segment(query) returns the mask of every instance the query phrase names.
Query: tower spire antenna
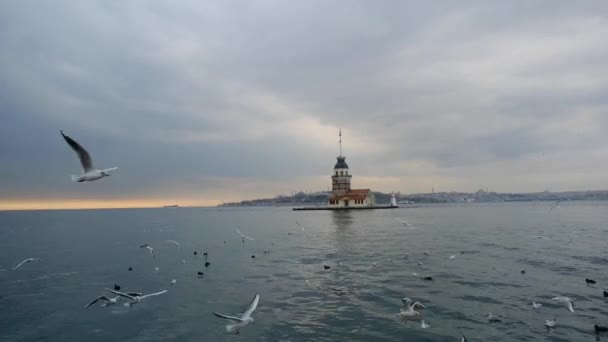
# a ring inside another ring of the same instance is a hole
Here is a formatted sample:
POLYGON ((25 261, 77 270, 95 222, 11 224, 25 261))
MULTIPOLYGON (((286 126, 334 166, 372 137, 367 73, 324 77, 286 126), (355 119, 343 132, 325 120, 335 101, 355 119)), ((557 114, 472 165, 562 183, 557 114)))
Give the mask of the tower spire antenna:
POLYGON ((342 138, 341 131, 341 127, 339 130, 339 142, 340 152, 340 156, 342 156, 342 145, 341 136, 342 138))

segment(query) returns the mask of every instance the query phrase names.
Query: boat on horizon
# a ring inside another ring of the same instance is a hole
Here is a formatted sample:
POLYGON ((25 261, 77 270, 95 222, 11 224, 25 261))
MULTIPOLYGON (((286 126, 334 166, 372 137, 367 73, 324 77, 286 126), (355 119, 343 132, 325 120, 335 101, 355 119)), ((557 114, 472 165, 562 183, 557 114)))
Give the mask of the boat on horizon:
POLYGON ((162 206, 165 208, 176 208, 180 206, 177 204, 172 204, 174 205, 170 205, 162 206))

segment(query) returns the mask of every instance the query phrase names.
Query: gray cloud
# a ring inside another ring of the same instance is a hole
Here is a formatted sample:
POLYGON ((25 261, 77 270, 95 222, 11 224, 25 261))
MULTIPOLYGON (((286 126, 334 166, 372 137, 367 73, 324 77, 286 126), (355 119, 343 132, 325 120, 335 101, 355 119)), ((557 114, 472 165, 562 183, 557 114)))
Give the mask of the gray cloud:
POLYGON ((608 42, 608 5, 601 1, 582 4, 556 1, 521 4, 485 1, 428 6, 413 2, 230 2, 213 3, 152 1, 108 2, 37 1, 0 3, 0 113, 3 123, 0 127, 0 184, 3 200, 41 198, 89 198, 93 192, 101 197, 161 198, 165 194, 210 200, 247 198, 300 189, 324 189, 337 151, 335 132, 339 126, 345 130, 345 151, 358 183, 382 190, 424 191, 432 184, 457 190, 473 190, 482 184, 503 191, 586 188, 606 188, 608 112, 608 42), (84 188, 69 183, 68 174, 78 171, 77 161, 57 133, 62 128, 90 149, 99 165, 121 166, 116 178, 84 188))

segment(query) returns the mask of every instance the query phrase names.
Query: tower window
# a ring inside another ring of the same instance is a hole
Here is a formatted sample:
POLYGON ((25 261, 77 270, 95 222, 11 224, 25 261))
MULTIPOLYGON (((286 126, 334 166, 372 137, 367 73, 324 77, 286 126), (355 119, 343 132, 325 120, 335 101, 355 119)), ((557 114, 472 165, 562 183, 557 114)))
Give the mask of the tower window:
POLYGON ((338 171, 336 171, 336 176, 338 176, 338 171))

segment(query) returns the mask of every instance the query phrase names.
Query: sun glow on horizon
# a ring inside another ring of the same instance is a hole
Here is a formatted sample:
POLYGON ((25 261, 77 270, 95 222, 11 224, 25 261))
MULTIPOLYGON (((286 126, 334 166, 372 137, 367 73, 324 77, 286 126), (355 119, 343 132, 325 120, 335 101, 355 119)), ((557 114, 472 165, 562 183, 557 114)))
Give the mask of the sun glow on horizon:
POLYGON ((195 200, 191 199, 183 200, 177 200, 173 202, 169 202, 165 200, 149 199, 102 200, 59 200, 0 200, 0 211, 37 210, 60 210, 83 209, 116 209, 139 208, 156 208, 176 204, 182 207, 206 207, 215 206, 222 203, 218 200, 195 200))

